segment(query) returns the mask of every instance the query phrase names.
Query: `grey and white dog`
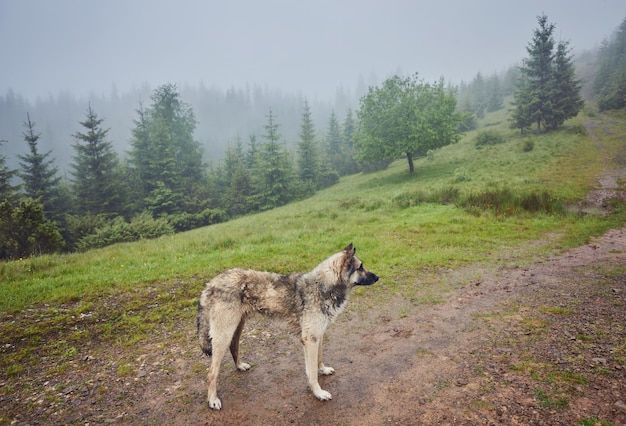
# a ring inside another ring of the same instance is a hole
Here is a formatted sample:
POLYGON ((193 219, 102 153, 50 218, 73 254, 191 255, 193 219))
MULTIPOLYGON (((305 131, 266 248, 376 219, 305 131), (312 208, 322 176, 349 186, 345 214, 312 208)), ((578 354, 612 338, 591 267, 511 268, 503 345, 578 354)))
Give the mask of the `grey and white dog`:
POLYGON ((213 409, 221 410, 222 404, 217 395, 217 380, 222 359, 229 347, 237 370, 244 371, 250 369, 250 365, 239 360, 239 341, 246 317, 255 312, 285 320, 294 332, 299 333, 304 350, 306 373, 311 390, 319 400, 331 400, 331 394, 321 388, 318 382, 318 374, 331 375, 336 370, 323 364, 322 347, 325 330, 346 307, 351 289, 358 285, 373 285, 380 277, 365 269, 361 261, 355 255, 356 250, 351 243, 344 250, 329 257, 309 272, 284 275, 274 273, 240 269, 227 270, 211 280, 201 294, 198 309, 197 323, 200 346, 205 354, 212 356, 211 364, 208 374, 208 404, 213 409))

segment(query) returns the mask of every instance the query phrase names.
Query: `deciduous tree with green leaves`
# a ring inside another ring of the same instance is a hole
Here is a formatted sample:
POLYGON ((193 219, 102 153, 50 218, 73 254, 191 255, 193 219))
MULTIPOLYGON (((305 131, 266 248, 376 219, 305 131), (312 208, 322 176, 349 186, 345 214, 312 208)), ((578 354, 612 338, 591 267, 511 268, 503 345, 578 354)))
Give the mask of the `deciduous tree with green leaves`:
POLYGON ((407 158, 410 173, 414 172, 414 156, 424 155, 429 151, 456 142, 458 138, 458 130, 459 117, 456 111, 456 97, 453 93, 445 89, 443 79, 434 84, 428 84, 419 79, 417 75, 406 77, 395 76, 388 79, 379 87, 370 87, 368 94, 361 99, 360 108, 357 113, 360 124, 354 140, 358 151, 358 158, 362 161, 394 160, 402 156, 407 158))

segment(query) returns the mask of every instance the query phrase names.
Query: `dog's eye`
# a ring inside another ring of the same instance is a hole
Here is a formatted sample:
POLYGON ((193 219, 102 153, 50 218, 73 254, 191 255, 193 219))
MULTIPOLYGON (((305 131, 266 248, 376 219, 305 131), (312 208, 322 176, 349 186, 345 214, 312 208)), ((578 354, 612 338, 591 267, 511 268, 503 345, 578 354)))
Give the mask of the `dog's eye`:
POLYGON ((362 264, 361 264, 358 269, 358 271, 363 271, 364 269, 362 264))

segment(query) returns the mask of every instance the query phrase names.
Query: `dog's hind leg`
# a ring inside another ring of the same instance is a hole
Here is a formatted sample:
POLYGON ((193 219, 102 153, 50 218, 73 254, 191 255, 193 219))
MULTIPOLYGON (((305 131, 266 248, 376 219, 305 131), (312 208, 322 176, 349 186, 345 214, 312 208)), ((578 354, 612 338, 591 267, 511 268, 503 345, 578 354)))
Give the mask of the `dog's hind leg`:
POLYGON ((305 364, 308 381, 310 387, 315 396, 322 401, 332 399, 332 395, 328 392, 322 389, 321 388, 318 381, 318 372, 319 360, 318 356, 319 340, 323 337, 311 334, 303 334, 301 340, 304 348, 305 364))
POLYGON ((243 317, 240 322, 233 336, 230 346, 230 351, 237 369, 241 371, 245 371, 250 369, 251 367, 249 364, 239 361, 239 343, 241 334, 244 327, 245 317, 243 317))
POLYGON ((212 357, 207 379, 208 384, 207 397, 210 408, 220 410, 222 406, 221 401, 217 396, 217 381, 222 360, 231 342, 241 320, 241 316, 235 316, 222 311, 211 316, 212 357))

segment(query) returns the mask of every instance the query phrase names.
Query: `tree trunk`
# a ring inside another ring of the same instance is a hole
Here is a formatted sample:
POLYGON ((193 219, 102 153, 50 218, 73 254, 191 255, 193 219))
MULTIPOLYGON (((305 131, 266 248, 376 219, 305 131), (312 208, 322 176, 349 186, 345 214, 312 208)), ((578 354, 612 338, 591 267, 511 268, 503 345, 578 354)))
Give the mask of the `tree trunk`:
POLYGON ((409 172, 412 173, 414 172, 414 167, 412 155, 411 153, 407 152, 406 154, 409 166, 409 172))

